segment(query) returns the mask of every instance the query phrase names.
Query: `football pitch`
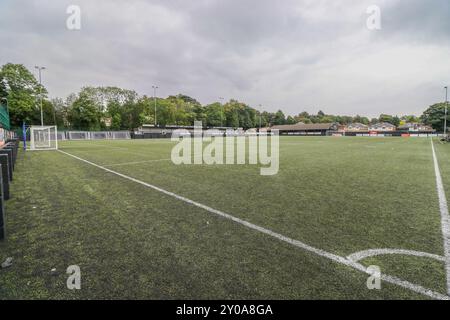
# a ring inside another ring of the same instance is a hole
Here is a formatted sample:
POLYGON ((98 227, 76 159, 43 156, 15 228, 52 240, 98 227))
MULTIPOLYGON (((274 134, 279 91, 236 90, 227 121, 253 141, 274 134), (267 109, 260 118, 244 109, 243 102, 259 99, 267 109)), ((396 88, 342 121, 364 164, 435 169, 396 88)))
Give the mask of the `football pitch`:
MULTIPOLYGON (((447 292, 446 260, 441 214, 446 205, 439 200, 431 138, 388 138, 280 137, 279 173, 272 176, 260 176, 260 165, 174 165, 170 159, 175 142, 167 140, 62 141, 58 151, 19 152, 11 190, 12 198, 6 204, 7 241, 0 242, 0 259, 14 257, 14 266, 0 271, 0 298, 7 299, 313 299, 445 299, 447 292), (81 290, 68 290, 66 268, 77 264, 81 269, 81 290), (381 289, 368 290, 366 268, 370 266, 378 266, 382 274, 381 289)), ((450 194, 450 146, 435 139, 434 146, 445 193, 450 194)))

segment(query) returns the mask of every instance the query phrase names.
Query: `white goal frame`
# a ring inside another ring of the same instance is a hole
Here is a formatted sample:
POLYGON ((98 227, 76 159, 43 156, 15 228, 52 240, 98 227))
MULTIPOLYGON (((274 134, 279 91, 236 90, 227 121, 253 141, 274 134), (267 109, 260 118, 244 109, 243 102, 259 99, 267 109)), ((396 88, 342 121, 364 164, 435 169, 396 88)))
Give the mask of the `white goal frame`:
POLYGON ((58 150, 58 145, 57 126, 30 126, 30 150, 34 151, 41 150, 58 150))

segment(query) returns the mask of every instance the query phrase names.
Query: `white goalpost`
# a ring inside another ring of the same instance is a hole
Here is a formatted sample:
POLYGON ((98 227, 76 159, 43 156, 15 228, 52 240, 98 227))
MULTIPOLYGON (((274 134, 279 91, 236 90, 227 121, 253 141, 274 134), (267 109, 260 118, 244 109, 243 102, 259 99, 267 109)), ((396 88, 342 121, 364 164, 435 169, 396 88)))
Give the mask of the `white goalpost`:
POLYGON ((55 126, 30 126, 30 150, 58 150, 58 144, 57 127, 55 126))

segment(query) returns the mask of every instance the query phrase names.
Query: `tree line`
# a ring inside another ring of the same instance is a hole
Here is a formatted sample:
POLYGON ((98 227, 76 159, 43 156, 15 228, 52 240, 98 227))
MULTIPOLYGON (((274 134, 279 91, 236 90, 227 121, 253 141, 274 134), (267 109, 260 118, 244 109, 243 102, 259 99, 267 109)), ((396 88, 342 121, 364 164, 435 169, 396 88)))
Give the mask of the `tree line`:
POLYGON ((361 115, 352 116, 330 115, 320 111, 316 114, 302 112, 296 115, 285 115, 280 109, 276 112, 269 112, 253 108, 246 104, 233 99, 225 103, 215 102, 207 105, 203 105, 193 98, 183 94, 173 95, 166 98, 142 96, 131 90, 114 87, 84 87, 77 93, 73 93, 64 99, 60 98, 48 99, 48 92, 45 87, 40 85, 33 74, 24 65, 8 63, 2 66, 0 70, 0 98, 7 98, 12 127, 20 127, 23 122, 30 124, 40 124, 40 93, 43 98, 42 102, 44 123, 48 125, 56 125, 60 128, 79 130, 133 130, 144 124, 155 124, 155 103, 156 105, 156 122, 158 126, 174 125, 191 126, 195 120, 202 121, 207 127, 241 127, 245 129, 287 124, 304 123, 335 123, 346 124, 355 123, 372 124, 380 122, 387 122, 397 126, 407 122, 423 122, 432 126, 439 131, 443 127, 444 103, 436 104, 427 109, 420 118, 413 115, 397 116, 382 114, 377 118, 370 119, 361 115))

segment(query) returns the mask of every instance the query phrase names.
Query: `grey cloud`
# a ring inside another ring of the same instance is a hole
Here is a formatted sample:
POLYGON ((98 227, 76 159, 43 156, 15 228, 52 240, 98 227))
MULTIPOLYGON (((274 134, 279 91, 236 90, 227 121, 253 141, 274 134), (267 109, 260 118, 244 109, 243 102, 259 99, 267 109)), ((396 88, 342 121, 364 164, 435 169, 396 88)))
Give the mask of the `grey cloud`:
POLYGON ((446 0, 422 1, 424 0, 399 0, 401 1, 389 2, 382 6, 383 10, 383 31, 381 34, 388 37, 395 37, 397 41, 403 39, 415 43, 433 43, 450 45, 450 2, 446 0))
POLYGON ((449 82, 450 71, 448 34, 450 17, 448 0, 436 0, 432 4, 425 0, 287 0, 283 1, 267 0, 209 0, 187 1, 182 0, 124 1, 115 0, 41 1, 8 0, 0 2, 0 40, 3 45, 0 54, 0 63, 23 63, 29 67, 39 64, 48 66, 43 79, 52 96, 65 96, 85 85, 115 85, 136 90, 142 94, 151 94, 151 84, 159 84, 161 96, 181 92, 191 95, 206 104, 220 97, 240 99, 254 105, 263 104, 268 111, 283 108, 289 115, 305 110, 316 113, 320 108, 329 113, 375 115, 382 112, 397 113, 420 113, 427 105, 439 100, 440 87, 449 82), (69 4, 79 4, 82 10, 82 31, 68 31, 65 27, 66 9, 69 4), (375 32, 366 29, 366 8, 373 3, 382 8, 382 30, 375 32))

